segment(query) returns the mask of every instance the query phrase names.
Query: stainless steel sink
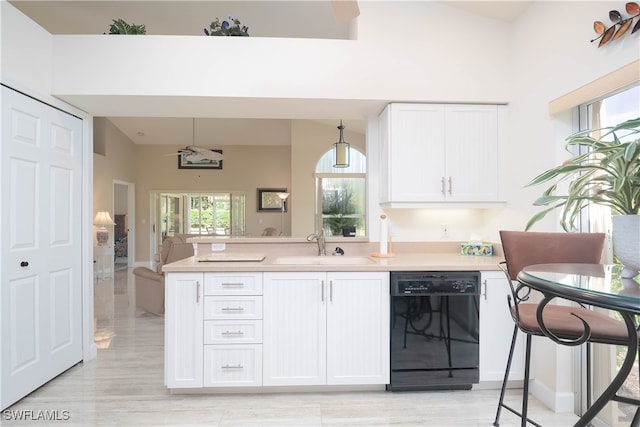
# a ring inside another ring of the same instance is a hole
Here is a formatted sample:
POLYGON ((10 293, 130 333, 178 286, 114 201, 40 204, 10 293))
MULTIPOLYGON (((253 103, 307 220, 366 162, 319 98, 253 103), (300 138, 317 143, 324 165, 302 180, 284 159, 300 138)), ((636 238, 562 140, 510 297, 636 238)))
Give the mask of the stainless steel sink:
POLYGON ((374 264, 375 262, 369 258, 364 256, 283 256, 275 258, 272 262, 273 264, 284 265, 365 265, 374 264))

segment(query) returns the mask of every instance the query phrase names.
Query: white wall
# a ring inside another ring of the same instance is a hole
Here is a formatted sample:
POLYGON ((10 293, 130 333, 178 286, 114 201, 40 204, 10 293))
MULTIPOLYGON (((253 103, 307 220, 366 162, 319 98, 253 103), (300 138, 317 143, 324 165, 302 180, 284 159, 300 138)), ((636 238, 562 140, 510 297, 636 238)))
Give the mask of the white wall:
POLYGON ((1 20, 0 43, 0 70, 2 82, 10 85, 19 90, 27 90, 32 94, 47 98, 51 95, 52 41, 53 37, 47 32, 24 15, 5 0, 0 0, 0 16, 1 20))
MULTIPOLYGON (((593 20, 608 20, 608 12, 612 7, 611 2, 581 2, 578 8, 574 2, 535 2, 514 26, 512 37, 514 46, 510 66, 511 97, 509 107, 510 121, 508 160, 508 206, 506 211, 495 219, 494 223, 521 229, 534 211, 530 203, 541 194, 545 187, 522 188, 526 183, 539 173, 557 164, 564 155, 564 139, 572 133, 571 111, 552 117, 549 113, 549 102, 640 58, 639 40, 640 34, 628 34, 608 45, 598 48, 596 43, 588 42, 596 36, 592 29, 593 20), (539 26, 544 21, 544 30, 539 26)), ((552 219, 536 226, 535 230, 558 228, 557 221, 552 219)))
MULTIPOLYGON (((123 114, 136 109, 146 95, 165 96, 154 107, 156 114, 180 104, 186 117, 197 111, 199 116, 216 115, 231 117, 238 113, 251 114, 257 104, 236 106, 243 99, 285 98, 292 100, 390 100, 446 102, 505 102, 509 100, 509 72, 510 26, 503 22, 484 19, 438 2, 362 2, 358 28, 358 40, 340 40, 171 36, 121 37, 98 35, 74 36, 54 36, 54 93, 84 102, 84 95, 106 94, 94 114, 106 116, 113 100, 108 95, 126 95, 130 97, 123 114)), ((288 118, 314 118, 297 116, 299 109, 296 104, 288 118)), ((264 109, 260 114, 278 114, 264 109)))
MULTIPOLYGON (((571 111, 554 116, 549 115, 549 102, 640 58, 639 40, 640 33, 629 34, 600 48, 589 41, 595 37, 592 27, 593 20, 608 22, 608 11, 613 8, 612 2, 580 2, 579 8, 574 1, 559 2, 534 2, 524 15, 515 23, 511 36, 513 45, 510 64, 510 82, 512 87, 509 106, 510 140, 508 155, 508 207, 488 221, 485 226, 492 231, 501 228, 522 229, 529 217, 537 210, 530 205, 546 188, 542 186, 523 189, 523 185, 539 173, 559 163, 565 157, 564 140, 572 131, 571 111)), ((572 370, 566 349, 553 345, 547 339, 534 343, 533 374, 545 387, 556 393, 549 405, 559 410, 572 410, 572 370)), ((553 216, 533 228, 537 231, 559 230, 558 220, 553 216)), ((624 3, 614 3, 620 8, 624 3)))

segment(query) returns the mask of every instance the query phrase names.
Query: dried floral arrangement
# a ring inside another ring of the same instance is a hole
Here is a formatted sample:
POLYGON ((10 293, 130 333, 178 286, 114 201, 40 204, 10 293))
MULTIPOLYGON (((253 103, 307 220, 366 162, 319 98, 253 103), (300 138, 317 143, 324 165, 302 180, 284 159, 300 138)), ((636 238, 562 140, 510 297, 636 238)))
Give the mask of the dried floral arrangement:
MULTIPOLYGON (((620 12, 616 10, 611 10, 609 13, 609 18, 613 24, 608 29, 602 21, 595 21, 593 27, 595 31, 599 36, 590 41, 593 42, 600 39, 598 46, 599 48, 611 40, 615 40, 619 38, 627 32, 636 17, 640 16, 640 5, 635 2, 628 2, 625 6, 625 10, 630 16, 624 19, 620 12)), ((631 31, 632 34, 639 30, 640 30, 640 18, 634 26, 631 31)))

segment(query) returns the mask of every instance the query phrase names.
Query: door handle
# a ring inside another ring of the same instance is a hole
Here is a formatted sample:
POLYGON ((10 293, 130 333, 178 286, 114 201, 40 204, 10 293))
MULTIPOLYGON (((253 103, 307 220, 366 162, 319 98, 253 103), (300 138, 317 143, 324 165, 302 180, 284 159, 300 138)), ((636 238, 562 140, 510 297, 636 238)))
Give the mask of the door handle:
POLYGON ((28 267, 29 263, 26 261, 22 261, 20 264, 20 266, 24 268, 24 267, 28 267))

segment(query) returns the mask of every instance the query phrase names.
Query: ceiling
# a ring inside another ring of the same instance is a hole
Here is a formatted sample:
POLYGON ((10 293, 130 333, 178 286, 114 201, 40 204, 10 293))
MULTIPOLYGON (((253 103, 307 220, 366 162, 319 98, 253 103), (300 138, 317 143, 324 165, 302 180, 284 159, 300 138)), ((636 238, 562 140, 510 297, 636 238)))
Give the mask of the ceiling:
MULTIPOLYGON (((215 142, 216 145, 290 145, 291 133, 291 124, 289 119, 198 118, 169 118, 112 117, 108 119, 136 144, 164 144, 210 146, 215 142)), ((345 121, 345 130, 364 134, 365 122, 361 120, 345 121)), ((335 143, 338 139, 339 133, 337 127, 340 121, 325 120, 313 120, 318 124, 335 128, 335 143)))
MULTIPOLYGON (((247 25, 251 36, 342 39, 349 39, 349 22, 336 22, 330 0, 266 0, 204 1, 176 0, 172 1, 152 0, 125 1, 119 0, 9 0, 9 2, 52 34, 106 34, 113 19, 121 18, 130 23, 144 24, 148 34, 177 35, 204 35, 203 29, 215 18, 226 19, 230 13, 239 18, 242 25, 247 25)), ((242 109, 250 117, 262 117, 258 119, 236 118, 197 118, 196 139, 200 144, 198 135, 217 135, 216 141, 224 140, 226 144, 255 144, 256 140, 267 145, 287 145, 290 138, 290 119, 314 119, 334 128, 340 119, 345 119, 346 130, 365 133, 365 121, 353 116, 356 111, 361 118, 381 109, 385 102, 342 101, 334 103, 318 100, 308 100, 292 109, 290 100, 279 100, 287 104, 286 110, 277 104, 253 112, 242 109), (295 111, 296 117, 280 115, 278 111, 295 111)), ((114 117, 109 116, 110 120, 136 144, 192 144, 194 138, 192 118, 114 117)), ((442 2, 478 15, 507 22, 515 20, 533 2, 528 0, 496 1, 448 1, 442 2)), ((101 97, 94 106, 85 97, 77 104, 99 117, 101 110, 109 111, 108 99, 101 97)), ((205 116, 216 117, 215 111, 209 111, 205 116)), ((258 109, 262 102, 251 102, 258 109)), ((75 103, 70 97, 67 102, 75 103)))

